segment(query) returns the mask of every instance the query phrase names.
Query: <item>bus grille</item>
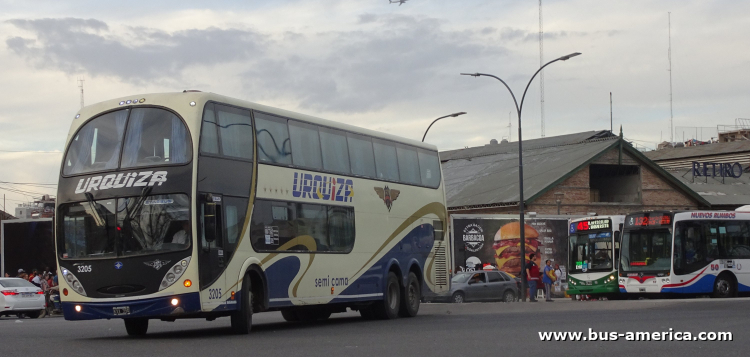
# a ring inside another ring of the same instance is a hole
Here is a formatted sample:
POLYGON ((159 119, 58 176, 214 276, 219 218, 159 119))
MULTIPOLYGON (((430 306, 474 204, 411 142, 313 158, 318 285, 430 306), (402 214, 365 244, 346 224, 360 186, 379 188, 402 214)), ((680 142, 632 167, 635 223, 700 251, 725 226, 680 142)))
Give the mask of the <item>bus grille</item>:
POLYGON ((434 258, 435 272, 435 284, 439 286, 443 286, 448 284, 446 262, 446 248, 441 246, 437 248, 435 254, 434 258))

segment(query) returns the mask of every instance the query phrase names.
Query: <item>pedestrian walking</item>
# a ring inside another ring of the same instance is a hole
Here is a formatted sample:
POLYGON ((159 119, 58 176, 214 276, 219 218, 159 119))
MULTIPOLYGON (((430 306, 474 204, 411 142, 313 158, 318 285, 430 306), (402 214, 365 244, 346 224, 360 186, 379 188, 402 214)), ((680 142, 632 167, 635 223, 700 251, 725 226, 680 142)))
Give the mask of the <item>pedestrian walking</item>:
POLYGON ((525 267, 527 274, 527 280, 529 287, 530 295, 529 293, 530 302, 537 302, 536 296, 537 292, 537 284, 541 283, 540 278, 540 274, 538 265, 534 261, 535 255, 533 252, 529 257, 529 261, 525 267))
POLYGON ((545 300, 548 302, 552 302, 551 293, 552 285, 556 279, 555 275, 554 270, 551 265, 551 262, 548 258, 545 262, 545 268, 544 266, 542 281, 544 282, 545 290, 545 300))

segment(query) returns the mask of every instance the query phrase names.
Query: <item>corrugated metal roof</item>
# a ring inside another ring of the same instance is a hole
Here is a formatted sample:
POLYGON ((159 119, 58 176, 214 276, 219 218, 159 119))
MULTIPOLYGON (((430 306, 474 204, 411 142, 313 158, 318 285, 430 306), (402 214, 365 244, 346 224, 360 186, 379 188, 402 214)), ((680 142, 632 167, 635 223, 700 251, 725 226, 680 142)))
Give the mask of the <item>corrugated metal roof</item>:
POLYGON ((697 158, 711 156, 715 156, 745 152, 750 153, 750 141, 734 141, 736 142, 720 143, 688 147, 672 148, 645 152, 644 155, 653 161, 659 163, 660 161, 678 159, 697 158))
POLYGON ((750 174, 744 172, 740 178, 702 177, 693 177, 690 169, 683 169, 681 170, 667 170, 669 173, 703 197, 712 205, 745 205, 750 204, 750 174))
MULTIPOLYGON (((517 142, 511 145, 492 145, 494 150, 496 146, 515 146, 515 150, 491 154, 493 150, 487 150, 483 147, 466 149, 440 153, 446 192, 447 203, 449 208, 486 205, 515 203, 519 200, 518 179, 518 161, 517 142)), ((554 146, 538 147, 524 145, 524 197, 527 199, 537 194, 565 175, 576 169, 607 149, 617 143, 617 136, 611 136, 607 139, 601 139, 581 142, 580 137, 590 138, 598 132, 588 132, 557 137, 540 139, 549 142, 567 143, 554 146)))
MULTIPOLYGON (((565 145, 579 143, 586 140, 610 137, 617 137, 607 130, 598 130, 557 136, 537 139, 524 140, 523 144, 524 152, 531 149, 565 145)), ((441 161, 477 157, 505 153, 518 152, 518 142, 506 142, 508 143, 490 144, 484 146, 467 148, 440 152, 441 161)))

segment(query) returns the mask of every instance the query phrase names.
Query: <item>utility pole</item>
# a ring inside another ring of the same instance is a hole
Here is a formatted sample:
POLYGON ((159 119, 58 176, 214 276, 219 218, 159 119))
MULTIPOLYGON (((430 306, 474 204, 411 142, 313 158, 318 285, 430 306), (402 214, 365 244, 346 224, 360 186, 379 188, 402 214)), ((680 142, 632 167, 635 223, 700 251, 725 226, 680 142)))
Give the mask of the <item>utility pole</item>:
POLYGON ((672 80, 672 73, 671 50, 671 12, 668 12, 669 44, 668 50, 669 70, 670 98, 670 142, 673 142, 673 135, 674 131, 673 124, 673 103, 672 80))
MULTIPOLYGON (((545 136, 545 121, 544 98, 544 77, 543 71, 539 73, 540 81, 540 105, 541 127, 541 137, 544 138, 545 136)), ((543 56, 543 21, 542 4, 542 0, 539 0, 539 43, 540 63, 540 67, 544 64, 543 56)))
POLYGON ((78 86, 80 89, 80 105, 82 109, 84 106, 84 91, 83 84, 85 80, 83 78, 79 78, 78 81, 79 85, 78 86))
POLYGON ((610 120, 611 128, 610 130, 612 133, 613 129, 613 125, 612 108, 612 92, 610 92, 610 120))

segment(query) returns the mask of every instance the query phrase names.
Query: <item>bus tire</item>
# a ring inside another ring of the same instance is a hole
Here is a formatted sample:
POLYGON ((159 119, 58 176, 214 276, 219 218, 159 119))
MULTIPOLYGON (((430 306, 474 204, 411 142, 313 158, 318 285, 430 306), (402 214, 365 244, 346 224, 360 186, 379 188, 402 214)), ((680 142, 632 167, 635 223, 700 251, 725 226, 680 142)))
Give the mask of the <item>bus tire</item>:
POLYGON ((251 279, 249 274, 245 274, 242 285, 242 291, 240 295, 240 305, 238 309, 231 314, 231 329, 234 334, 247 334, 251 331, 252 323, 253 297, 251 287, 251 279))
POLYGON ((401 288, 397 277, 394 272, 389 272, 388 275, 385 286, 385 295, 381 301, 374 303, 372 307, 376 318, 385 320, 398 318, 401 299, 401 288))
POLYGON ((132 318, 128 319, 124 319, 125 327, 128 335, 133 336, 142 336, 147 334, 148 328, 148 319, 140 318, 132 318))
POLYGON ((411 271, 408 276, 408 280, 403 292, 400 304, 399 317, 415 317, 418 313, 421 301, 421 294, 420 283, 416 275, 411 271))
POLYGON ((285 310, 281 310, 282 317, 288 322, 296 322, 300 320, 299 316, 298 315, 295 310, 291 309, 283 309, 285 310))
POLYGON ((734 281, 729 274, 721 274, 715 279, 713 293, 711 296, 714 298, 725 298, 734 297, 736 294, 736 286, 734 281))

